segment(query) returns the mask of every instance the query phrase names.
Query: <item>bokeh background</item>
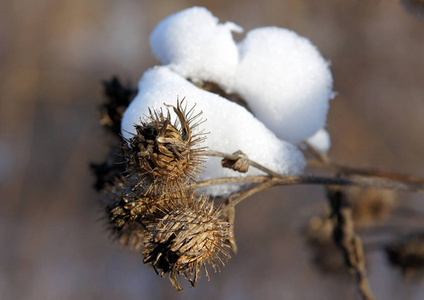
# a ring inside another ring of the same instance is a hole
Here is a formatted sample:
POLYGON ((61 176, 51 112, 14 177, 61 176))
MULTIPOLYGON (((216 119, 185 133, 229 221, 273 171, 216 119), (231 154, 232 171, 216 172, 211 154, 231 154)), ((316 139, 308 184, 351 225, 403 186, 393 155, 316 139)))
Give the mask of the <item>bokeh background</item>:
MULTIPOLYGON (((0 9, 0 299, 346 299, 358 299, 353 279, 347 275, 324 273, 312 263, 312 253, 301 232, 310 216, 320 212, 325 205, 323 187, 285 187, 261 193, 239 205, 236 218, 236 235, 239 251, 227 264, 221 273, 213 274, 210 283, 204 277, 194 290, 184 283, 185 290, 177 294, 168 280, 157 276, 154 271, 143 264, 141 256, 113 243, 99 220, 101 213, 93 187, 94 179, 88 167, 89 162, 102 162, 109 148, 109 141, 97 118, 97 109, 102 99, 101 81, 117 75, 125 82, 136 83, 144 71, 158 63, 151 54, 148 41, 149 33, 160 20, 172 13, 196 5, 206 6, 223 22, 230 20, 249 30, 256 27, 275 25, 292 29, 311 40, 331 63, 337 97, 331 104, 327 128, 332 137, 331 158, 357 166, 367 166, 424 176, 424 20, 408 13, 400 2, 395 0, 345 1, 332 0, 312 1, 301 0, 281 1, 221 1, 67 0, 1 0, 0 9)), ((404 280, 399 270, 389 265, 383 252, 374 246, 367 254, 371 287, 378 299, 424 299, 424 282, 419 278, 404 280)), ((399 194, 400 201, 418 211, 424 211, 424 195, 399 194)), ((368 240, 385 244, 372 236, 368 240)))

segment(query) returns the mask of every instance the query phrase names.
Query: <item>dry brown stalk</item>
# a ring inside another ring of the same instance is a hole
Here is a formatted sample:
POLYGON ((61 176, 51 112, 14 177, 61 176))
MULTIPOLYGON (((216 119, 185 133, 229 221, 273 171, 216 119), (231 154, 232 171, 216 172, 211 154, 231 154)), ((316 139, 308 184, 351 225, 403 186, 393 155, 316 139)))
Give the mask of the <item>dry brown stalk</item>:
MULTIPOLYGON (((325 168, 334 170, 347 177, 331 177, 309 176, 284 176, 269 169, 252 160, 248 160, 250 166, 254 167, 266 173, 268 176, 261 175, 257 176, 217 178, 198 182, 195 183, 196 187, 202 187, 212 185, 231 183, 240 183, 244 182, 257 183, 263 182, 272 179, 277 181, 276 185, 309 184, 329 185, 356 186, 366 188, 375 188, 411 192, 424 192, 424 179, 397 173, 386 172, 368 169, 353 168, 331 162, 331 161, 326 155, 321 153, 320 160, 308 161, 308 166, 317 167, 325 168)), ((240 154, 228 154, 217 151, 209 150, 202 153, 206 156, 222 157, 222 158, 235 160, 240 158, 240 154)), ((312 150, 316 153, 320 153, 318 150, 312 150)))
POLYGON ((274 184, 271 186, 293 185, 298 184, 323 185, 354 186, 365 188, 375 188, 395 190, 399 191, 424 193, 424 184, 404 182, 397 181, 383 178, 355 176, 342 178, 334 177, 310 176, 311 175, 297 176, 283 176, 275 177, 260 175, 257 176, 235 177, 224 177, 201 181, 191 184, 197 187, 202 187, 221 184, 236 183, 260 183, 270 181, 272 180, 274 184))
MULTIPOLYGON (((235 177, 218 178, 192 183, 196 187, 202 187, 212 185, 232 183, 249 183, 256 184, 246 190, 233 194, 229 196, 221 212, 225 217, 229 214, 234 215, 235 206, 243 200, 256 193, 275 186, 301 184, 314 184, 339 187, 346 186, 355 186, 364 188, 385 189, 412 192, 424 192, 424 180, 410 176, 373 170, 354 168, 334 163, 325 155, 316 150, 311 145, 306 146, 317 158, 312 165, 337 171, 339 175, 334 177, 310 176, 283 176, 249 159, 245 159, 249 165, 266 173, 268 175, 257 176, 235 177)), ((354 231, 354 222, 352 216, 352 208, 348 205, 341 192, 336 192, 329 196, 333 215, 337 221, 334 230, 334 239, 341 249, 345 258, 346 264, 354 271, 359 292, 363 300, 371 300, 375 299, 371 291, 367 277, 363 247, 361 239, 354 231)), ((232 155, 216 151, 206 151, 204 155, 209 156, 221 157, 227 160, 238 161, 244 155, 240 150, 232 155)), ((234 225, 232 219, 229 224, 234 225)))
POLYGON ((333 170, 347 175, 353 174, 365 176, 386 178, 387 179, 411 183, 424 184, 424 179, 409 175, 391 172, 382 171, 373 169, 359 168, 349 166, 339 163, 331 161, 327 163, 314 159, 307 160, 308 167, 316 168, 333 170))
POLYGON ((344 193, 341 192, 338 187, 328 187, 328 197, 332 211, 331 213, 332 217, 336 219, 336 224, 333 231, 333 238, 336 243, 341 249, 345 258, 346 265, 354 271, 357 281, 358 289, 363 300, 371 300, 375 299, 371 292, 366 273, 365 260, 361 238, 354 232, 354 224, 352 216, 352 210, 344 193))
POLYGON ((351 175, 358 175, 374 177, 378 177, 404 182, 415 183, 420 184, 424 184, 424 179, 409 175, 391 172, 382 171, 374 169, 368 168, 360 168, 348 166, 344 164, 333 161, 330 157, 314 148, 311 144, 305 142, 308 151, 309 151, 314 155, 316 159, 307 159, 307 166, 314 168, 327 169, 331 170, 336 171, 340 174, 351 175))

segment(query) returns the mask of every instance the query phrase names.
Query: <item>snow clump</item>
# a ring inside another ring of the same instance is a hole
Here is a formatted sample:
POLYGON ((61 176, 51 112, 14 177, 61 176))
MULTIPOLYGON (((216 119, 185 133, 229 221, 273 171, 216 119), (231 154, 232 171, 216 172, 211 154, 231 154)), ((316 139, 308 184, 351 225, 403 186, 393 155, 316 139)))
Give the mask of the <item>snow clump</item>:
MULTIPOLYGON (((324 129, 330 100, 334 95, 332 88, 333 82, 328 63, 310 41, 290 30, 276 27, 267 27, 255 29, 247 33, 245 39, 238 43, 233 40, 233 33, 244 31, 241 27, 231 22, 220 24, 218 19, 205 8, 193 7, 174 14, 166 18, 157 25, 149 38, 153 53, 164 65, 148 70, 139 81, 139 92, 124 114, 122 122, 122 136, 129 139, 135 131, 134 124, 139 122, 148 112, 148 108, 164 108, 164 104, 176 105, 177 97, 184 98, 189 106, 196 104, 196 112, 203 111, 203 117, 208 120, 200 126, 208 133, 205 145, 212 150, 230 153, 240 150, 247 154, 249 158, 282 175, 297 175, 301 173, 306 164, 304 157, 295 145, 306 141, 323 153, 327 152, 330 146, 329 133, 324 129), (212 82, 228 93, 235 93, 246 101, 254 115, 241 106, 218 95, 194 86, 205 82, 212 82)), ((220 158, 207 157, 203 179, 234 176, 258 175, 263 173, 253 167, 245 174, 221 167, 220 158)), ((215 196, 226 195, 239 189, 240 185, 207 187, 207 192, 215 196)), ((170 110, 172 120, 178 119, 176 115, 170 110)))
POLYGON ((150 37, 150 43, 154 54, 162 63, 167 65, 173 70, 183 76, 197 82, 211 81, 222 84, 227 85, 236 77, 236 70, 239 59, 239 55, 237 47, 233 40, 232 32, 243 32, 241 27, 231 22, 220 24, 218 18, 212 15, 207 9, 200 7, 194 7, 174 14, 166 18, 159 23, 153 31, 150 37))
POLYGON ((242 28, 230 22, 222 24, 205 8, 193 7, 174 14, 162 20, 152 33, 150 40, 154 55, 163 63, 182 76, 196 82, 213 81, 226 91, 236 93, 244 98, 256 117, 261 121, 281 139, 296 144, 306 140, 312 136, 325 125, 329 102, 334 94, 332 90, 333 81, 328 62, 322 56, 315 46, 307 39, 288 29, 269 27, 254 29, 248 33, 245 39, 237 44, 232 37, 232 32, 241 32, 242 28))
POLYGON ((312 146, 312 147, 321 152, 325 154, 327 154, 330 148, 331 144, 331 140, 328 131, 323 128, 322 128, 306 141, 312 146))

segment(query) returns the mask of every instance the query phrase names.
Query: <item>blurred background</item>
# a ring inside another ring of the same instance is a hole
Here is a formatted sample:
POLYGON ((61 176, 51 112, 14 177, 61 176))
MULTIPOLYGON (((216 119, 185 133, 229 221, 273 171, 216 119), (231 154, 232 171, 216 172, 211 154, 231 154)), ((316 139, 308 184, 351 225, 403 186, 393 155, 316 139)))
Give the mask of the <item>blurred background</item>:
MULTIPOLYGON (((302 232, 310 217, 321 212, 326 204, 323 187, 301 186, 279 188, 262 193, 238 205, 235 230, 239 250, 220 273, 212 274, 210 283, 204 277, 194 289, 183 283, 184 291, 177 294, 167 278, 161 278, 142 262, 142 256, 114 244, 99 220, 102 214, 97 201, 99 196, 92 187, 95 180, 89 169, 89 162, 103 162, 109 149, 107 134, 99 125, 97 111, 102 99, 102 81, 116 75, 126 82, 136 83, 145 70, 158 63, 151 54, 148 35, 159 21, 170 14, 195 5, 205 6, 223 22, 230 20, 249 30, 253 28, 272 25, 289 28, 310 39, 331 63, 337 97, 331 103, 327 126, 332 138, 331 158, 356 166, 367 166, 424 177, 424 20, 407 12, 404 4, 394 0, 378 1, 299 0, 283 1, 221 1, 75 0, 1 1, 0 5, 0 276, 0 299, 322 299, 358 299, 353 278, 346 273, 324 272, 313 263, 313 253, 302 232)), ((401 270, 390 266, 380 246, 386 241, 368 237, 374 245, 367 253, 370 284, 378 299, 424 299, 423 278, 403 279, 401 270)), ((398 194, 402 204, 424 213, 424 195, 398 194)))

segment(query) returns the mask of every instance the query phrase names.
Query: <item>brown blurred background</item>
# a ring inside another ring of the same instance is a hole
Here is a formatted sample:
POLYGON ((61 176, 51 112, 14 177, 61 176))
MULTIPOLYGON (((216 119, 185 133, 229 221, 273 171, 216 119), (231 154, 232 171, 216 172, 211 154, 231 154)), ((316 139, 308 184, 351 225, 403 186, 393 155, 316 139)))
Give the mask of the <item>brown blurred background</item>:
MULTIPOLYGON (((236 219, 236 236, 239 249, 221 273, 213 274, 210 283, 204 277, 194 290, 184 283, 185 290, 177 295, 168 279, 159 278, 153 270, 143 265, 141 256, 112 242, 99 219, 101 215, 97 202, 98 196, 92 188, 94 178, 88 168, 89 161, 102 162, 109 148, 107 136, 98 123, 97 108, 102 98, 101 80, 117 75, 126 82, 135 83, 146 69, 158 63, 151 54, 148 42, 149 33, 160 20, 172 13, 197 4, 207 7, 223 22, 230 20, 249 30, 256 27, 275 25, 292 29, 309 38, 331 62, 337 97, 331 104, 327 127, 332 137, 331 157, 356 166, 367 166, 424 176, 424 20, 408 14, 398 0, 343 1, 333 0, 311 1, 302 0, 280 1, 196 1, 66 0, 1 0, 0 5, 0 185, 1 193, 0 216, 0 299, 326 299, 358 299, 352 277, 321 272, 312 262, 312 254, 300 232, 310 216, 326 206, 322 187, 286 187, 265 192, 240 204, 236 219)), ((387 264, 386 257, 377 247, 368 253, 370 284, 378 299, 424 299, 423 279, 403 280, 400 271, 387 264)), ((399 194, 399 200, 417 210, 424 211, 424 195, 399 194)))

